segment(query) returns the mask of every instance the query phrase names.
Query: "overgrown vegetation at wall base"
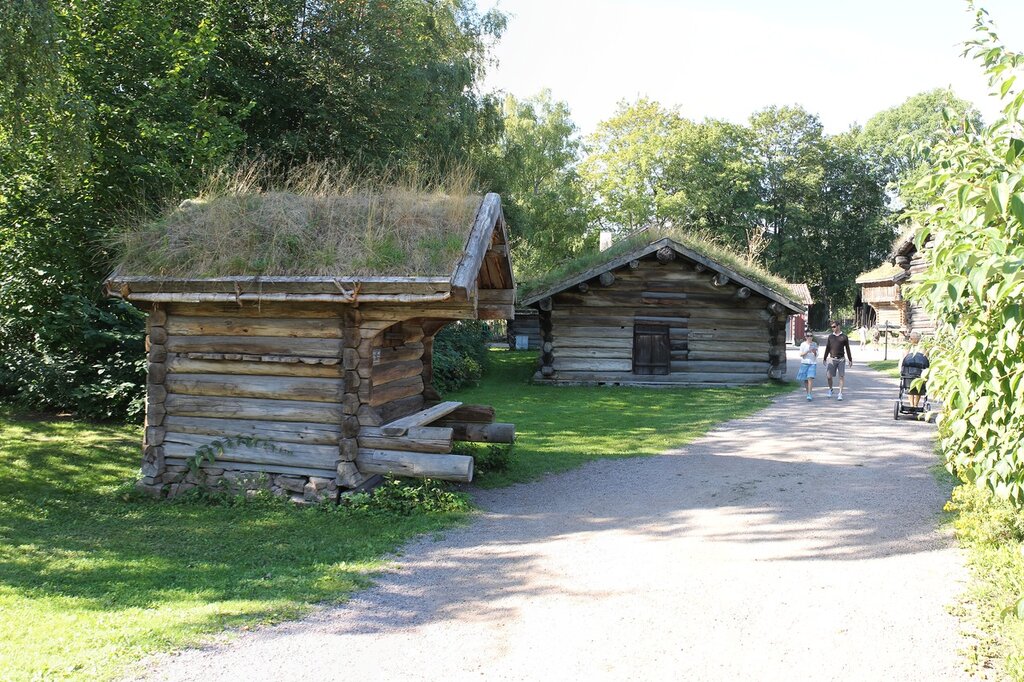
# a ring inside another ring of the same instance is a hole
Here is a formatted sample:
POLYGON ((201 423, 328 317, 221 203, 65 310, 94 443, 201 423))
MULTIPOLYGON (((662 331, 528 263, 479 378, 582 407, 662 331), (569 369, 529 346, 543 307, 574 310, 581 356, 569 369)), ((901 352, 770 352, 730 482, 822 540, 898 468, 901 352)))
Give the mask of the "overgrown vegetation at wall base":
MULTIPOLYGON (((927 209, 909 214, 920 225, 914 238, 919 249, 927 247, 929 266, 911 295, 920 298, 939 325, 940 333, 931 351, 930 392, 943 397, 941 444, 949 463, 962 478, 1024 506, 1024 377, 1024 138, 1024 91, 1016 79, 1024 73, 1024 56, 1002 47, 983 10, 977 12, 976 37, 967 50, 984 64, 992 85, 1006 101, 1001 117, 984 129, 969 128, 965 134, 952 136, 935 146, 924 181, 937 202, 927 209)), ((955 130, 964 122, 950 121, 955 130)))
POLYGON ((147 654, 180 647, 230 626, 274 622, 299 616, 317 603, 343 600, 352 590, 365 586, 385 555, 416 534, 445 528, 465 517, 465 500, 432 483, 406 488, 391 483, 378 500, 364 500, 350 507, 298 508, 265 495, 252 500, 224 495, 172 503, 138 499, 126 485, 138 474, 138 427, 98 426, 69 420, 16 420, 0 411, 0 677, 4 680, 67 679, 108 679, 122 676, 125 666, 147 654))
POLYGON ((960 599, 956 609, 957 615, 968 620, 977 628, 976 642, 966 654, 977 672, 994 667, 1001 670, 1008 678, 1018 682, 1024 680, 1024 601, 1020 597, 1024 590, 1024 512, 1009 501, 995 498, 988 491, 971 484, 964 484, 954 489, 951 501, 947 505, 947 511, 956 513, 954 524, 959 539, 968 552, 968 560, 974 579, 960 599))

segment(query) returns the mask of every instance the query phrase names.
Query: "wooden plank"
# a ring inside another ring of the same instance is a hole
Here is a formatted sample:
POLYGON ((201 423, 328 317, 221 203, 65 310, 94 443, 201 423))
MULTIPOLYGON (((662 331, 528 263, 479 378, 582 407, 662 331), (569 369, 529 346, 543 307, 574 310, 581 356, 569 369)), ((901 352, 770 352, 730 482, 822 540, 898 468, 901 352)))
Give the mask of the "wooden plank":
POLYGON ((386 424, 381 427, 382 434, 390 436, 400 436, 405 434, 409 428, 428 424, 449 414, 461 406, 462 402, 446 401, 386 424))
POLYGON ((421 394, 424 388, 423 378, 419 373, 413 376, 379 385, 375 382, 370 393, 369 404, 376 407, 405 398, 421 394))
POLYGON ((590 358, 582 359, 566 358, 556 355, 552 364, 556 371, 570 370, 597 371, 632 371, 632 361, 628 359, 608 359, 590 358))
POLYGON ((401 346, 390 348, 379 348, 373 349, 372 354, 373 363, 375 366, 404 361, 418 359, 423 356, 424 346, 423 342, 415 342, 411 343, 407 343, 401 346))
POLYGON ((604 338, 592 338, 563 335, 560 334, 553 343, 554 352, 558 352, 562 349, 580 348, 591 349, 612 349, 631 348, 631 337, 614 338, 610 339, 604 338))
POLYGON ((453 429, 446 427, 413 427, 408 430, 405 435, 395 437, 384 435, 379 427, 363 427, 358 437, 358 443, 360 448, 408 451, 419 451, 433 453, 451 453, 453 442, 453 429))
POLYGON ((485 289, 481 288, 478 292, 478 300, 480 306, 489 305, 514 305, 516 292, 512 289, 485 289))
POLYGON ((671 362, 671 373, 684 372, 711 373, 715 372, 760 374, 766 374, 771 364, 766 360, 762 362, 723 360, 688 360, 671 362))
POLYGON ((343 319, 343 312, 349 305, 299 304, 273 303, 269 302, 257 303, 232 303, 204 303, 200 304, 178 303, 165 304, 170 316, 250 318, 297 319, 335 320, 340 324, 343 319))
POLYGON ((632 343, 615 348, 597 348, 565 347, 557 345, 553 353, 555 357, 566 360, 573 359, 585 359, 589 358, 608 359, 631 359, 633 355, 632 343))
POLYGON ((515 425, 510 423, 492 423, 486 424, 443 420, 438 423, 451 428, 453 432, 453 440, 469 442, 512 443, 515 438, 515 425))
POLYGON ((295 377, 207 374, 169 374, 165 384, 170 393, 199 396, 214 396, 326 402, 339 402, 344 391, 344 380, 338 379, 295 377))
MULTIPOLYGON (((336 478, 336 467, 324 468, 287 466, 272 464, 257 464, 238 462, 219 462, 212 464, 204 463, 199 466, 204 469, 213 467, 236 471, 276 473, 300 476, 312 476, 324 478, 336 478)), ((185 466, 187 461, 184 455, 179 457, 167 457, 164 461, 169 465, 185 466)))
MULTIPOLYGON (((290 443, 279 443, 269 442, 270 448, 239 445, 226 448, 224 454, 218 454, 215 461, 232 462, 240 462, 265 465, 269 464, 328 469, 334 468, 339 458, 337 446, 309 445, 290 443)), ((188 457, 194 456, 196 449, 222 439, 213 436, 168 432, 164 445, 167 456, 188 457)))
POLYGON ((451 289, 448 277, 387 277, 343 278, 319 276, 228 276, 209 278, 187 278, 117 275, 109 279, 116 287, 126 283, 132 292, 143 293, 183 292, 196 293, 267 294, 282 293, 305 294, 341 294, 358 289, 361 294, 413 294, 424 295, 447 292, 451 289))
POLYGON ((167 367, 169 372, 183 374, 210 374, 299 377, 340 378, 342 372, 339 365, 310 364, 299 362, 292 363, 252 361, 204 360, 176 354, 169 357, 167 367))
POLYGON ((360 449, 356 461, 357 465, 361 473, 382 474, 392 474, 409 477, 430 478, 463 482, 472 482, 474 458, 462 455, 421 453, 386 450, 360 449))
POLYGON ((222 437, 242 436, 253 437, 279 442, 321 445, 336 445, 341 435, 340 425, 332 424, 229 419, 173 416, 165 416, 165 425, 168 430, 186 434, 195 434, 222 437))
POLYGON ((769 362, 768 349, 755 351, 737 352, 703 351, 699 351, 689 350, 689 359, 692 360, 748 361, 753 362, 769 362))
POLYGON ((624 385, 678 387, 699 386, 724 386, 768 382, 767 374, 735 373, 684 373, 664 375, 635 375, 629 372, 561 371, 555 378, 554 383, 611 384, 624 385))
POLYGON ((417 394, 386 403, 376 408, 366 405, 360 407, 360 418, 362 421, 362 409, 373 410, 379 415, 379 420, 376 425, 384 424, 420 411, 424 407, 425 401, 424 394, 417 394))
POLYGON ((309 319, 280 319, 257 317, 221 317, 172 315, 167 319, 166 328, 170 335, 209 336, 260 336, 302 338, 340 338, 342 334, 340 320, 331 318, 309 319))
POLYGON ((446 420, 451 420, 464 422, 485 423, 490 423, 494 421, 495 417, 495 410, 491 405, 471 404, 462 404, 461 406, 447 414, 446 420))
POLYGON ((374 388, 381 385, 419 375, 423 372, 423 362, 418 359, 375 365, 374 364, 371 375, 374 383, 374 388))
POLYGON ((478 210, 475 221, 466 245, 465 252, 454 270, 451 280, 451 286, 468 291, 474 287, 487 250, 490 246, 495 224, 497 223, 501 214, 501 208, 500 197, 494 193, 489 193, 484 197, 478 210))
POLYGON ((315 339, 276 337, 195 336, 179 336, 171 336, 167 342, 167 349, 172 352, 181 353, 200 352, 319 357, 340 357, 342 345, 340 339, 315 339))
POLYGON ((231 398, 169 394, 166 400, 165 407, 169 416, 181 416, 259 420, 337 424, 342 416, 341 404, 322 402, 244 398, 231 398))
POLYGON ((629 326, 613 327, 602 327, 576 326, 569 324, 561 325, 553 330, 553 338, 557 341, 562 335, 575 337, 612 338, 632 338, 633 334, 633 330, 631 320, 629 326))

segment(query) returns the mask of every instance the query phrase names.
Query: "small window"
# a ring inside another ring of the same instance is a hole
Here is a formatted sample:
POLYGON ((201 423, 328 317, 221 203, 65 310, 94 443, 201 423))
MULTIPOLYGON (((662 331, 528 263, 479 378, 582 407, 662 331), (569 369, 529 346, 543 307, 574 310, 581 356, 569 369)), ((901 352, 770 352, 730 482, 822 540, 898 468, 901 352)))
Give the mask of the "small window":
POLYGON ((633 358, 633 373, 639 375, 665 375, 670 373, 670 339, 668 326, 655 324, 637 323, 634 326, 633 358))

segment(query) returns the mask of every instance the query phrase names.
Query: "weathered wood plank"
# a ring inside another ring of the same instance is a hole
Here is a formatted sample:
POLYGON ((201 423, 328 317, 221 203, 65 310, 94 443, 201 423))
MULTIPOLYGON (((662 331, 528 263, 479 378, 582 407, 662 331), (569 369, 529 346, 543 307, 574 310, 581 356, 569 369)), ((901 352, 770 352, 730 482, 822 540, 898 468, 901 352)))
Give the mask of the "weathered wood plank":
POLYGON ((423 365, 422 361, 418 359, 382 364, 374 365, 371 374, 375 387, 395 381, 419 375, 423 372, 423 365))
MULTIPOLYGON (((252 447, 241 445, 236 445, 226 448, 224 454, 218 454, 215 461, 232 462, 242 462, 254 464, 276 464, 284 466, 292 466, 329 469, 335 467, 338 460, 338 450, 336 445, 332 446, 268 442, 266 447, 252 447)), ((196 449, 222 439, 213 436, 168 432, 164 445, 167 456, 190 457, 195 454, 196 449)))
POLYGON ((295 377, 206 374, 169 374, 165 385, 171 393, 200 396, 214 396, 326 402, 339 402, 344 391, 344 380, 338 379, 295 377))
POLYGON ((395 437, 384 435, 379 427, 362 427, 358 439, 358 443, 360 448, 407 451, 419 451, 433 453, 451 453, 453 442, 453 429, 445 427, 411 427, 404 436, 395 437))
POLYGON ((473 458, 468 456, 447 454, 437 454, 384 450, 360 449, 356 462, 360 472, 378 474, 392 474, 411 477, 430 478, 463 482, 471 482, 473 474, 473 458))
POLYGON ((411 343, 406 343, 401 346, 390 348, 377 348, 372 351, 373 365, 383 365, 391 363, 418 359, 423 356, 424 346, 423 342, 415 342, 411 343))
POLYGON ((271 303, 265 302, 261 304, 251 303, 205 303, 201 304, 171 303, 166 306, 170 316, 205 317, 312 319, 325 319, 341 321, 344 310, 350 306, 346 305, 300 304, 271 303))
POLYGON ((422 375, 417 374, 413 376, 378 385, 374 384, 370 393, 369 405, 376 407, 408 397, 421 394, 424 387, 422 375))
POLYGON ((333 424, 231 419, 172 416, 165 417, 165 425, 168 430, 180 433, 205 435, 219 437, 243 436, 260 438, 277 442, 322 445, 336 444, 341 436, 340 425, 333 424))
POLYGON ((632 343, 628 343, 616 348, 598 348, 564 347, 558 344, 553 352, 555 357, 559 359, 570 360, 594 358, 599 359, 624 359, 628 360, 632 358, 632 343))
POLYGON ((341 378, 341 370, 339 365, 308 364, 300 362, 291 363, 252 361, 203 360, 175 354, 168 359, 167 366, 169 372, 183 374, 209 374, 298 377, 341 378))
MULTIPOLYGON (((276 473, 303 476, 311 476, 334 479, 336 474, 336 467, 324 468, 285 466, 273 464, 256 464, 240 462, 219 462, 212 464, 204 463, 199 466, 204 469, 214 467, 237 471, 276 473)), ((187 461, 186 456, 166 458, 166 463, 171 465, 185 466, 187 461)))
POLYGON ((491 405, 473 404, 463 404, 446 415, 445 419, 455 421, 481 423, 490 423, 494 421, 495 417, 495 410, 491 405))
POLYGON ((201 352, 224 353, 320 357, 328 357, 335 358, 339 356, 342 348, 340 339, 317 339, 274 337, 197 336, 179 336, 171 336, 166 343, 168 351, 179 353, 201 352))
POLYGON ((449 414, 463 404, 455 401, 446 401, 402 418, 383 425, 380 429, 384 435, 393 436, 400 436, 405 434, 409 428, 428 424, 449 414))
POLYGON ((515 425, 510 423, 491 423, 487 424, 443 420, 437 423, 452 429, 453 433, 453 440, 471 442, 508 443, 512 443, 515 438, 515 425))
POLYGON ((169 335, 210 336, 224 335, 229 336, 258 336, 304 338, 340 338, 342 334, 341 322, 338 318, 291 319, 279 319, 259 317, 224 317, 171 315, 167 321, 166 327, 169 335))
POLYGON ((230 398, 171 394, 167 396, 165 406, 169 416, 179 416, 245 419, 295 422, 306 422, 338 424, 342 416, 341 404, 322 402, 245 398, 230 398))
MULTIPOLYGON (((379 417, 378 425, 396 420, 397 419, 417 412, 421 410, 425 403, 425 398, 423 394, 418 394, 392 401, 375 408, 368 405, 362 406, 368 410, 375 410, 379 417)), ((362 420, 362 412, 360 412, 360 417, 362 420)))
POLYGON ((556 371, 570 371, 574 370, 591 371, 630 371, 632 368, 632 361, 628 359, 619 359, 585 358, 580 359, 563 357, 560 355, 556 355, 552 364, 556 371))
POLYGON ((766 360, 762 362, 750 361, 720 360, 687 360, 685 361, 672 361, 670 366, 672 373, 688 372, 703 373, 726 372, 724 373, 766 374, 771 364, 766 360))

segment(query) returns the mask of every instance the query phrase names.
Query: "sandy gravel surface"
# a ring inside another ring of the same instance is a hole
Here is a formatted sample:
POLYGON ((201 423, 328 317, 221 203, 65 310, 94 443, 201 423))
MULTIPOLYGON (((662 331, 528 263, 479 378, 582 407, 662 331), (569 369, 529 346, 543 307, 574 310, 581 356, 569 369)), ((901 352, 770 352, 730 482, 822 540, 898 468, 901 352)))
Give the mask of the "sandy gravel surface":
POLYGON ((857 365, 849 374, 846 402, 827 401, 822 390, 810 405, 796 392, 750 418, 725 424, 695 444, 658 457, 600 462, 534 483, 478 494, 484 512, 468 527, 413 543, 376 585, 343 606, 322 610, 306 619, 156 660, 147 673, 157 680, 349 679, 372 680, 965 680, 956 651, 964 646, 956 620, 945 611, 967 576, 950 536, 936 526, 945 495, 930 472, 932 425, 891 419, 896 382, 857 365))

